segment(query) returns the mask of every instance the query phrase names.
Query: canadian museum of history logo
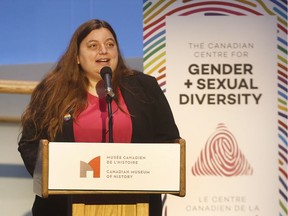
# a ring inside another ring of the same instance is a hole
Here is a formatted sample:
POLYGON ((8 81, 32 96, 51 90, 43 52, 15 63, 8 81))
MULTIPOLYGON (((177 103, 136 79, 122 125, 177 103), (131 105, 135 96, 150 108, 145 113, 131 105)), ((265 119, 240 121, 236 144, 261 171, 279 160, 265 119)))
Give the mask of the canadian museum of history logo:
POLYGON ((192 174, 195 176, 223 176, 227 177, 245 175, 253 175, 253 169, 250 165, 245 157, 239 148, 236 139, 223 123, 220 123, 217 127, 213 134, 209 137, 197 160, 192 168, 192 174))
POLYGON ((91 177, 96 178, 100 178, 100 166, 101 158, 102 157, 98 156, 94 158, 87 163, 83 161, 80 161, 80 177, 83 178, 91 177), (88 174, 93 173, 93 175, 91 176, 88 174))

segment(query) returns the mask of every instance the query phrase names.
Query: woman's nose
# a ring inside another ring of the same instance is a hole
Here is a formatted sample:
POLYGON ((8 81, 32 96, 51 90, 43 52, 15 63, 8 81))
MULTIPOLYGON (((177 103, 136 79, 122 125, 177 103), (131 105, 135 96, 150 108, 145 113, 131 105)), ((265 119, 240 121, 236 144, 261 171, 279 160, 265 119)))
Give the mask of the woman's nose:
POLYGON ((99 54, 106 54, 107 53, 107 49, 105 45, 103 43, 100 47, 99 52, 99 54))

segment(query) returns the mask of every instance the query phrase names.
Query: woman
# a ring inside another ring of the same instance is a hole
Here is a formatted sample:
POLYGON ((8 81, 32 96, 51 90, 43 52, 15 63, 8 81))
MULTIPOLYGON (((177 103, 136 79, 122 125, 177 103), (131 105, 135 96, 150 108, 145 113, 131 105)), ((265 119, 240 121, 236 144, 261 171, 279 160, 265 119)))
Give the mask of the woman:
MULTIPOLYGON (((155 78, 129 69, 126 65, 121 55, 116 35, 113 29, 107 22, 95 19, 82 24, 75 32, 66 51, 55 67, 38 85, 32 94, 30 102, 22 117, 22 133, 18 149, 29 173, 33 176, 38 148, 40 138, 58 142, 108 142, 108 120, 107 104, 105 99, 106 95, 102 79, 100 75, 100 70, 107 65, 112 71, 112 85, 115 96, 112 102, 113 116, 113 136, 114 142, 127 143, 168 142, 179 138, 179 133, 168 103, 155 78)), ((32 211, 34 215, 46 216, 65 215, 70 211, 68 196, 52 195, 45 199, 36 196, 32 211)), ((161 215, 161 195, 150 195, 150 216, 161 215)), ((100 198, 95 195, 93 199, 100 198)))

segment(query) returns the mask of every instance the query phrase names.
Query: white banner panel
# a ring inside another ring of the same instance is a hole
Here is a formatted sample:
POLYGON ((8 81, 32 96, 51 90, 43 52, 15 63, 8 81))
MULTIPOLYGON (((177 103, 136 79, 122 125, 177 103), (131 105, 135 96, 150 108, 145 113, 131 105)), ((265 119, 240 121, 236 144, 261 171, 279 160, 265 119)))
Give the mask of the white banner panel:
POLYGON ((180 144, 171 143, 167 144, 153 144, 101 143, 65 143, 49 142, 49 173, 48 190, 103 190, 107 191, 111 190, 124 191, 165 191, 176 192, 180 190, 180 144))
POLYGON ((277 149, 275 145, 277 141, 277 113, 276 46, 276 18, 272 16, 210 16, 193 15, 185 17, 179 16, 167 16, 166 21, 167 96, 182 136, 186 140, 187 166, 187 194, 185 198, 179 198, 169 195, 166 204, 169 209, 169 215, 218 216, 269 216, 278 214, 277 187, 278 176, 277 169, 277 149))

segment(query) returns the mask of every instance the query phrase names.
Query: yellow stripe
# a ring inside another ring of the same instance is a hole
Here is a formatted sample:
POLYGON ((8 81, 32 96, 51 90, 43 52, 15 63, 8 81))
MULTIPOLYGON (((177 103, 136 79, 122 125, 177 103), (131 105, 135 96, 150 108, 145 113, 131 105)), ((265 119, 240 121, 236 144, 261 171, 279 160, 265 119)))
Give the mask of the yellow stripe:
POLYGON ((157 68, 161 67, 162 65, 166 63, 166 59, 164 59, 161 61, 150 70, 146 73, 150 75, 157 70, 157 68))
MULTIPOLYGON (((161 0, 159 1, 155 4, 145 13, 144 12, 143 18, 144 16, 144 19, 150 14, 161 4, 166 0, 161 0)), ((144 22, 145 23, 146 23, 145 19, 144 22)))
POLYGON ((287 27, 287 22, 283 19, 279 17, 277 19, 279 23, 281 23, 285 26, 287 27))
POLYGON ((235 0, 237 1, 248 5, 254 7, 258 6, 257 5, 253 3, 246 0, 235 0))
POLYGON ((278 109, 283 111, 287 112, 288 108, 284 106, 278 105, 278 109))
POLYGON ((147 62, 146 66, 144 61, 144 71, 146 69, 157 61, 161 58, 166 55, 166 52, 165 51, 161 53, 153 59, 148 63, 147 62))
MULTIPOLYGON (((153 14, 145 20, 144 21, 145 24, 149 22, 154 18, 160 14, 162 12, 168 7, 176 1, 177 0, 172 0, 169 2, 153 14)), ((149 14, 152 12, 152 8, 154 11, 154 5, 151 9, 151 11, 147 11, 149 12, 149 14)), ((145 19, 145 14, 144 17, 145 19)), ((162 1, 161 2, 162 4, 162 1)), ((155 5, 156 7, 156 4, 155 5)))
POLYGON ((273 13, 274 12, 270 10, 262 0, 256 0, 262 7, 269 15, 276 15, 273 13))
POLYGON ((286 64, 288 63, 288 60, 285 58, 279 55, 277 56, 278 58, 278 60, 286 64))

